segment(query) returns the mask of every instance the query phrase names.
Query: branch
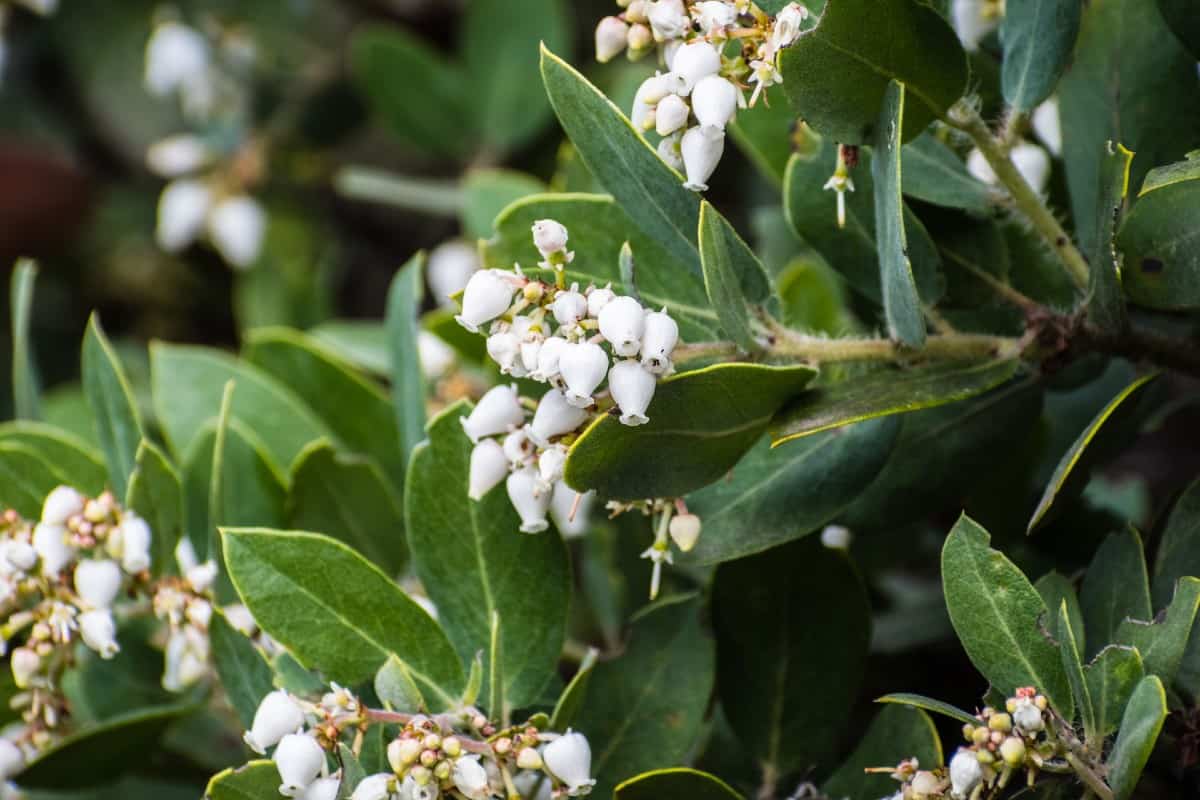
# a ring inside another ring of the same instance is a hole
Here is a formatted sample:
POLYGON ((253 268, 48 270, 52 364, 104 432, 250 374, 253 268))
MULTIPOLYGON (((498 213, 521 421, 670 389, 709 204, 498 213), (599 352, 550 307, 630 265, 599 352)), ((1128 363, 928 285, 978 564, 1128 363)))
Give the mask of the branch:
POLYGON ((1109 332, 1090 325, 1084 325, 1080 333, 1085 348, 1114 355, 1120 355, 1135 361, 1146 360, 1162 366, 1200 378, 1200 349, 1194 341, 1173 338, 1153 330, 1133 325, 1122 331, 1109 332))
POLYGON ((1100 776, 1093 771, 1091 767, 1083 762, 1074 753, 1067 753, 1066 758, 1084 784, 1102 800, 1115 800, 1112 791, 1100 776))
POLYGON ((775 328, 775 340, 768 351, 770 355, 791 357, 816 362, 878 361, 899 360, 913 361, 926 360, 960 360, 1018 356, 1024 348, 1024 340, 1005 337, 970 334, 946 334, 930 336, 921 349, 909 348, 888 339, 830 339, 805 335, 782 328, 775 328))

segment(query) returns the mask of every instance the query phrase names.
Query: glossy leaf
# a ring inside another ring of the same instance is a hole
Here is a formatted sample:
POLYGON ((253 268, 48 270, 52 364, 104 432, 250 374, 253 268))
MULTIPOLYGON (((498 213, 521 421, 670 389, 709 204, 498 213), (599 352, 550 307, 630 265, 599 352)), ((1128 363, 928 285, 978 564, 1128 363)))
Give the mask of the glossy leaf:
POLYGON ((978 215, 990 215, 1001 201, 995 190, 968 173, 962 158, 931 133, 926 132, 905 145, 902 152, 902 186, 905 195, 948 208, 960 209, 978 215))
POLYGON ((16 419, 37 420, 41 417, 39 383, 30 332, 34 286, 38 270, 36 263, 28 259, 20 259, 13 270, 10 285, 10 314, 12 349, 12 369, 11 373, 14 415, 16 419))
POLYGON ((1082 723, 1087 741, 1094 741, 1098 731, 1097 720, 1089 685, 1086 680, 1081 659, 1080 651, 1073 634, 1069 609, 1065 599, 1060 604, 1055 615, 1056 622, 1054 632, 1058 640, 1063 669, 1071 689, 1076 710, 1082 723))
POLYGON ((799 441, 780 449, 772 449, 765 438, 753 447, 733 470, 732 475, 688 496, 689 508, 703 519, 703 532, 693 551, 682 558, 689 563, 710 564, 747 556, 816 532, 833 520, 875 479, 890 455, 900 426, 894 419, 873 420, 844 430, 831 431, 799 441))
POLYGON ((977 724, 979 719, 972 714, 942 701, 911 693, 892 693, 876 699, 876 703, 904 705, 931 712, 956 720, 962 723, 977 724))
POLYGON ((587 736, 592 750, 592 773, 598 781, 592 792, 598 797, 608 797, 618 783, 648 770, 679 765, 684 760, 697 736, 713 686, 715 663, 712 641, 701 631, 698 599, 686 596, 661 601, 636 614, 628 643, 619 657, 595 666, 589 688, 573 726, 587 736))
POLYGON ((289 649, 303 665, 321 670, 331 679, 348 685, 371 678, 391 653, 403 653, 415 679, 454 693, 463 687, 463 673, 457 657, 438 625, 386 575, 340 542, 318 534, 229 527, 222 532, 227 569, 242 599, 265 632, 289 649))
POLYGON ((1200 478, 1189 485, 1176 502, 1169 516, 1158 547, 1153 584, 1153 594, 1156 607, 1161 607, 1169 602, 1180 577, 1200 575, 1200 478))
POLYGON ((698 275, 700 268, 696 236, 700 205, 698 195, 682 187, 683 178, 663 162, 635 130, 623 113, 577 71, 543 46, 541 70, 547 93, 565 132, 575 146, 584 164, 614 197, 638 229, 661 245, 676 260, 698 275))
POLYGON ((724 330, 743 351, 752 352, 761 349, 751 326, 749 304, 759 304, 765 301, 770 293, 770 284, 762 264, 725 218, 705 201, 700 210, 698 239, 705 286, 710 305, 715 309, 724 330))
POLYGON ((965 514, 958 521, 946 541, 942 555, 942 582, 950 618, 968 657, 995 689, 1009 697, 1019 686, 1037 686, 1066 719, 1072 718, 1074 709, 1070 690, 1056 645, 1048 639, 1042 628, 1048 612, 1040 596, 1021 571, 1001 553, 989 547, 990 535, 965 514))
POLYGON ((67 482, 84 492, 93 495, 101 493, 107 482, 107 470, 102 458, 89 444, 67 431, 42 423, 24 420, 0 424, 0 442, 21 445, 31 449, 53 465, 54 470, 65 478, 67 482))
POLYGON ((179 474, 159 448, 148 440, 143 440, 138 448, 125 503, 147 521, 153 533, 151 545, 153 574, 160 575, 175 571, 175 547, 183 531, 184 515, 184 498, 179 474))
POLYGON ((1146 673, 1158 676, 1168 686, 1173 681, 1184 656, 1200 602, 1200 578, 1184 577, 1179 580, 1171 603, 1155 620, 1128 618, 1120 623, 1115 636, 1115 643, 1136 647, 1142 657, 1146 673))
POLYGON ((1111 400, 1087 426, 1059 461, 1027 526, 1030 533, 1043 521, 1060 495, 1069 494, 1085 480, 1095 461, 1104 456, 1111 445, 1111 441, 1127 434, 1129 426, 1136 420, 1140 398, 1153 380, 1159 376, 1157 372, 1139 378, 1129 385, 1111 400))
POLYGON ((944 758, 941 744, 933 720, 920 709, 889 705, 882 708, 874 718, 849 757, 822 785, 822 792, 829 798, 870 798, 885 797, 896 788, 896 783, 890 776, 866 773, 867 768, 898 764, 908 758, 916 758, 921 765, 935 765, 943 763, 944 758))
POLYGON ((127 378, 116 354, 104 333, 97 316, 93 313, 84 337, 82 349, 82 378, 86 399, 92 412, 97 434, 108 467, 111 486, 118 497, 125 497, 128 478, 134 467, 137 448, 144 435, 144 427, 127 378))
POLYGON ((216 610, 210 622, 209 633, 215 667, 222 686, 243 728, 250 729, 258 706, 262 699, 274 689, 272 669, 250 639, 232 626, 220 610, 216 610))
POLYGON ((1144 668, 1141 656, 1136 649, 1114 645, 1104 648, 1089 665, 1085 666, 1085 675, 1096 713, 1097 735, 1106 736, 1116 730, 1129 699, 1134 689, 1144 676, 1144 668))
MULTIPOLYGON (((1190 174, 1186 180, 1174 180, 1149 190, 1144 187, 1132 210, 1123 222, 1117 238, 1117 245, 1124 257, 1123 281, 1126 291, 1133 302, 1147 307, 1168 310, 1188 310, 1200 308, 1200 292, 1197 288, 1197 277, 1200 273, 1200 257, 1194 244, 1195 228, 1187 223, 1200 211, 1200 175, 1190 174)), ((1183 165, 1193 170, 1200 161, 1190 160, 1183 165)))
POLYGON ((564 730, 572 725, 587 693, 591 675, 597 661, 598 651, 592 648, 587 651, 576 672, 563 691, 555 705, 551 718, 551 728, 555 730, 564 730))
POLYGON ((66 478, 49 463, 31 446, 14 442, 0 442, 0 506, 13 509, 22 516, 29 519, 40 519, 44 499, 55 487, 66 482, 66 478))
POLYGON ((1089 320, 1104 330, 1115 332, 1120 331, 1126 323, 1126 310, 1122 292, 1120 264, 1116 253, 1114 240, 1117 221, 1128 191, 1128 180, 1133 154, 1118 143, 1108 142, 1101 157, 1100 184, 1098 193, 1096 246, 1090 264, 1088 311, 1089 320))
POLYGON ((414 452, 404 505, 415 568, 439 613, 439 619, 463 661, 469 662, 476 652, 490 650, 492 615, 501 614, 504 691, 510 705, 520 708, 536 702, 553 675, 565 637, 570 593, 570 566, 561 537, 548 534, 531 535, 519 533, 520 521, 501 484, 479 501, 468 499, 468 466, 473 447, 459 422, 472 408, 463 401, 446 410, 429 423, 429 441, 414 452))
POLYGON ((387 352, 392 380, 392 394, 391 399, 402 462, 400 467, 405 468, 413 450, 424 437, 425 423, 425 381, 420 362, 418 340, 420 327, 419 314, 423 293, 423 276, 426 258, 423 253, 418 253, 396 272, 388 291, 386 329, 387 352))
POLYGON ((1113 791, 1114 800, 1126 800, 1131 797, 1146 763, 1149 759, 1168 712, 1163 684, 1155 675, 1147 675, 1136 687, 1123 714, 1117 740, 1107 761, 1109 783, 1113 791))
POLYGON ((777 409, 803 389, 816 373, 806 366, 780 367, 736 363, 718 365, 674 375, 660 382, 647 412, 650 422, 635 428, 622 425, 615 416, 604 415, 591 424, 571 446, 564 477, 576 491, 597 490, 600 495, 615 499, 682 496, 717 480, 733 467, 761 436, 777 409))
POLYGON ((934 9, 914 0, 839 0, 826 6, 817 26, 781 53, 780 62, 785 92, 800 115, 820 134, 846 144, 868 144, 877 134, 876 125, 891 79, 905 84, 910 95, 910 109, 900 138, 905 141, 915 138, 933 120, 943 115, 962 95, 967 85, 967 59, 952 28, 934 9), (861 24, 864 19, 871 19, 871 25, 861 24))
POLYGON ((1057 609, 1065 603, 1067 608, 1070 631, 1081 657, 1086 653, 1086 630, 1079 599, 1070 580, 1058 572, 1051 571, 1035 581, 1034 586, 1048 609, 1057 609))
POLYGON ((614 792, 614 800, 740 800, 741 795, 717 776, 689 768, 675 768, 650 771, 626 780, 617 786, 614 792))
POLYGON ((1090 657, 1099 652, 1107 645, 1116 641, 1117 632, 1123 620, 1129 617, 1142 620, 1151 619, 1152 609, 1142 540, 1136 531, 1131 528, 1108 536, 1097 551, 1083 579, 1080 595, 1080 605, 1087 637, 1087 645, 1082 651, 1090 657))
POLYGON ((1002 72, 1003 94, 1009 105, 1018 111, 1028 112, 1052 94, 1061 75, 1069 63, 1079 30, 1082 11, 1082 0, 1012 0, 1006 7, 1001 32, 1004 48, 1002 72))
POLYGON ((785 774, 808 764, 824 762, 836 752, 838 734, 848 721, 845 711, 855 700, 864 671, 870 635, 870 607, 864 585, 845 553, 827 548, 815 537, 758 555, 724 564, 717 571, 713 588, 714 627, 717 635, 718 691, 723 709, 747 753, 785 774), (811 692, 812 685, 823 685, 820 693, 811 692))
POLYGON ((273 760, 256 760, 236 768, 231 768, 217 774, 209 782, 204 795, 205 800, 267 800, 278 795, 281 778, 273 760))

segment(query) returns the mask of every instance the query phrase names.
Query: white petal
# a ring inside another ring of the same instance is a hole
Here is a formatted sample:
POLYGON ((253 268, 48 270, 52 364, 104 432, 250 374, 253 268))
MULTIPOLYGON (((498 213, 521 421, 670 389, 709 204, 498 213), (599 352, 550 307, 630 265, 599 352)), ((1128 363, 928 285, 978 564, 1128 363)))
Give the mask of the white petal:
POLYGON ((476 248, 464 241, 453 240, 444 243, 433 249, 429 254, 426 269, 426 275, 434 298, 438 304, 444 307, 452 307, 455 302, 449 298, 464 289, 471 277, 479 268, 479 260, 476 248))
POLYGON ((212 211, 208 221, 208 233, 213 244, 227 263, 237 268, 245 269, 253 265, 260 255, 267 227, 267 217, 259 203, 247 196, 240 195, 227 198, 219 202, 212 211))
POLYGON ((212 191, 206 184, 192 180, 177 180, 167 184, 160 196, 157 214, 156 239, 160 247, 169 252, 181 251, 193 242, 203 229, 212 200, 212 191))

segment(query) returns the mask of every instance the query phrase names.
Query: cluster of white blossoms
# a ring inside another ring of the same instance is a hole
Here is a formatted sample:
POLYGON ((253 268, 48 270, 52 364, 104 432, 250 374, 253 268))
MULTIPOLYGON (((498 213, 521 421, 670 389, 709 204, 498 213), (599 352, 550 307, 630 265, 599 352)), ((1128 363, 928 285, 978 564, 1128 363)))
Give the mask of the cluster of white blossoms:
MULTIPOLYGON (((264 160, 261 143, 236 131, 237 146, 215 147, 212 138, 192 133, 174 134, 152 145, 146 154, 147 167, 168 182, 159 198, 156 233, 157 244, 168 252, 179 252, 204 237, 230 266, 241 269, 252 267, 260 255, 267 228, 267 216, 260 203, 247 190, 262 180, 264 160)), ((217 119, 244 117, 250 101, 240 77, 254 62, 254 47, 239 31, 219 30, 211 37, 173 17, 157 23, 146 46, 144 83, 148 91, 159 97, 178 97, 187 116, 203 128, 217 119)), ((214 137, 223 143, 229 136, 214 137)))
POLYGON ((7 46, 4 36, 10 10, 10 4, 21 7, 41 16, 49 16, 57 10, 59 0, 11 0, 7 2, 0 0, 0 78, 2 78, 7 60, 7 46))
POLYGON ((665 310, 646 309, 633 297, 618 295, 609 287, 566 285, 563 270, 575 255, 567 250, 568 230, 555 220, 539 220, 532 226, 533 240, 543 259, 538 266, 555 271, 555 285, 525 277, 518 264, 513 271, 481 270, 472 275, 462 293, 462 311, 455 319, 467 330, 481 334, 487 325, 487 352, 503 374, 549 384, 551 388, 540 398, 529 420, 515 386, 498 386, 486 393, 462 426, 475 446, 471 459, 469 487, 472 499, 479 499, 503 480, 522 521, 522 532, 543 531, 556 494, 571 495, 561 482, 569 443, 595 412, 612 403, 622 425, 639 426, 649 421, 647 412, 659 379, 674 370, 672 357, 679 338, 678 325, 665 310))
POLYGON ((632 124, 641 132, 655 131, 662 138, 657 149, 663 160, 686 175, 685 186, 694 191, 706 191, 708 181, 724 153, 726 128, 739 107, 753 106, 766 88, 782 82, 778 64, 779 52, 800 37, 802 23, 810 16, 806 6, 792 2, 772 18, 748 0, 617 0, 624 12, 602 19, 595 32, 597 60, 606 62, 625 50, 631 58, 641 58, 658 44, 666 70, 646 79, 637 92, 631 114, 632 124), (735 55, 726 55, 726 43, 736 40, 741 47, 735 55), (755 85, 748 103, 742 91, 755 85))
POLYGON ((280 776, 279 794, 302 800, 331 800, 349 794, 352 800, 438 800, 441 796, 481 800, 492 798, 549 800, 553 797, 587 795, 595 782, 590 776, 591 752, 586 737, 571 730, 564 734, 544 732, 528 724, 498 731, 478 710, 469 707, 457 712, 431 716, 370 709, 348 691, 334 684, 319 702, 309 702, 280 689, 263 698, 244 741, 261 756, 274 747, 272 757, 280 776), (331 762, 344 736, 360 745, 366 727, 377 724, 400 725, 399 733, 387 744, 386 754, 389 770, 364 777, 356 785, 343 787, 341 770, 330 773, 331 762))

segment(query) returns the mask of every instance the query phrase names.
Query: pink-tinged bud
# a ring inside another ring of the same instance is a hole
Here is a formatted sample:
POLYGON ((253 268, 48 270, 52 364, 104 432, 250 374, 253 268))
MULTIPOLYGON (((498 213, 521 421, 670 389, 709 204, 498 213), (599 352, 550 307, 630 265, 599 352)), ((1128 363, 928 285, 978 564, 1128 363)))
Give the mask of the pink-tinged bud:
POLYGON ((609 342, 617 356, 631 357, 637 355, 645 329, 645 311, 639 302, 631 297, 623 296, 616 298, 604 307, 598 317, 599 330, 602 336, 609 342))
POLYGON ((588 741, 582 734, 568 730, 568 732, 549 743, 542 754, 545 767, 563 784, 568 795, 573 797, 588 794, 596 781, 590 777, 591 753, 588 741))
POLYGON ((266 695, 257 708, 250 730, 245 733, 244 740, 251 750, 260 755, 265 754, 267 749, 278 744, 283 737, 300 729, 304 723, 304 714, 298 703, 285 690, 276 690, 266 695))
POLYGON ((645 315, 644 328, 641 350, 641 363, 646 370, 655 375, 666 375, 674 368, 671 356, 678 342, 679 334, 677 322, 664 310, 657 312, 650 311, 645 315))
MULTIPOLYGON (((579 342, 567 346, 560 356, 559 363, 560 373, 566 385, 565 397, 569 404, 578 408, 589 408, 594 402, 592 395, 603 381, 608 369, 609 360, 607 355, 599 345, 589 342, 579 342)), ((615 300, 602 314, 600 323, 603 331, 603 315, 615 304, 615 300)))
POLYGON ((688 130, 682 138, 680 147, 687 178, 684 187, 690 190, 699 192, 708 190, 707 181, 715 170, 723 153, 725 141, 725 132, 717 126, 697 126, 688 130))
POLYGON ((508 432, 511 428, 523 425, 525 416, 514 386, 495 386, 484 395, 469 416, 461 418, 461 423, 466 433, 473 443, 477 443, 481 438, 508 432))
POLYGON ((606 63, 622 52, 626 48, 629 26, 626 22, 615 16, 609 16, 602 19, 597 26, 595 33, 596 60, 602 63, 606 63))
POLYGON ((669 526, 669 535, 682 552, 690 552, 694 547, 701 532, 702 527, 700 518, 694 514, 679 514, 671 519, 669 526))
POLYGON ((634 360, 625 360, 615 364, 609 374, 609 388, 613 398, 621 410, 620 423, 629 426, 639 426, 649 422, 646 411, 655 391, 657 383, 656 377, 642 367, 640 363, 634 360))
POLYGON ((559 324, 566 327, 573 326, 586 317, 588 310, 588 303, 587 298, 573 287, 572 290, 559 292, 555 297, 550 309, 559 324))
POLYGON ((692 93, 692 105, 696 118, 701 126, 712 125, 724 129, 732 119, 738 106, 739 92, 735 85, 719 75, 710 75, 698 80, 692 93))
POLYGON ((721 65, 720 53, 714 45, 702 40, 697 40, 681 46, 675 54, 671 64, 671 71, 682 79, 682 94, 689 94, 702 78, 719 73, 721 65))
POLYGON ((469 484, 468 495, 471 500, 479 500, 493 488, 505 479, 509 471, 509 461, 505 454, 501 445, 494 439, 483 439, 476 444, 471 453, 469 471, 469 484))
POLYGON ((514 287, 510 281, 494 270, 481 270, 473 274, 467 282, 462 299, 462 313, 455 317, 456 321, 470 332, 475 333, 479 332, 479 326, 500 316, 508 310, 514 294, 514 287))
POLYGON ((325 766, 325 752, 312 736, 293 733, 284 736, 279 743, 273 757, 281 778, 279 793, 286 797, 297 798, 314 782, 325 766))
POLYGON ((515 471, 507 477, 506 488, 511 502, 521 519, 520 531, 526 533, 537 533, 545 530, 549 526, 546 517, 550 501, 550 494, 537 492, 537 471, 530 466, 515 471))
POLYGON ((562 391, 558 389, 551 389, 544 394, 539 403, 530 427, 530 436, 540 447, 548 447, 550 439, 573 432, 586 421, 588 415, 584 409, 570 403, 562 391))

